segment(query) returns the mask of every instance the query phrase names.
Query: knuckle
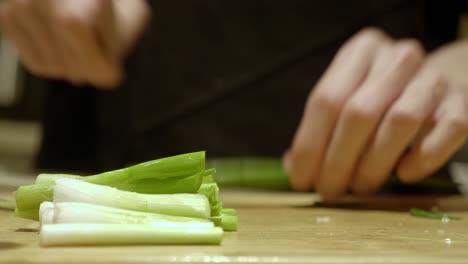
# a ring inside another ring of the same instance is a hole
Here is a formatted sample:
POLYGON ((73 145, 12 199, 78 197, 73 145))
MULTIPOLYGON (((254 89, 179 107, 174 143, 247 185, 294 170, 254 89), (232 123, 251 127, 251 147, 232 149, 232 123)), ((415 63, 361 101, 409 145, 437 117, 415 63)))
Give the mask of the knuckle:
POLYGON ((360 100, 352 99, 346 105, 344 109, 345 114, 352 120, 373 121, 379 118, 379 114, 376 110, 362 102, 360 100))
POLYGON ((311 154, 313 150, 313 148, 306 146, 303 145, 305 144, 294 144, 292 150, 291 148, 290 158, 291 164, 294 165, 300 164, 300 161, 312 159, 311 154))
POLYGON ((426 82, 428 86, 434 89, 437 89, 437 92, 443 92, 449 87, 448 82, 441 72, 434 70, 427 70, 425 76, 426 82))
POLYGON ((317 92, 312 95, 309 101, 309 105, 308 108, 312 108, 312 104, 313 105, 321 109, 324 109, 329 112, 335 113, 340 111, 342 107, 343 103, 341 99, 337 96, 332 93, 326 91, 331 89, 318 89, 321 90, 317 92))
POLYGON ((456 131, 461 135, 466 135, 468 132, 468 122, 467 118, 463 118, 458 116, 450 116, 446 118, 449 126, 456 131))
POLYGON ((418 41, 414 40, 405 40, 398 42, 395 46, 396 52, 395 59, 402 65, 410 63, 415 64, 419 64, 423 61, 425 53, 423 48, 422 46, 418 41))
POLYGON ((419 112, 415 111, 411 111, 413 110, 402 107, 393 107, 395 108, 391 109, 389 114, 390 122, 402 126, 416 126, 424 122, 424 116, 419 112))
POLYGON ((384 33, 378 29, 376 28, 369 27, 364 29, 357 34, 355 40, 355 45, 362 48, 368 48, 373 46, 382 41, 385 37, 384 33))
POLYGON ((94 15, 89 12, 81 12, 69 10, 60 10, 55 14, 58 21, 60 23, 67 27, 72 28, 95 28, 97 25, 97 21, 98 17, 94 15))

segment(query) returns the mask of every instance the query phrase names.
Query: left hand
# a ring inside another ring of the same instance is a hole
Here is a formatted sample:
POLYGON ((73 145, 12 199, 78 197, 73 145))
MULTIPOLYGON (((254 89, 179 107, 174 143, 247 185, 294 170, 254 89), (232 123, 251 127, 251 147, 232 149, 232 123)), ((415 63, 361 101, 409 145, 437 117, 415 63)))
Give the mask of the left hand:
POLYGON ((326 72, 309 96, 301 123, 285 160, 290 175, 293 188, 299 191, 307 191, 315 188, 325 200, 335 200, 345 193, 348 188, 357 193, 369 193, 378 190, 395 168, 401 180, 408 183, 418 181, 428 176, 442 166, 465 142, 468 129, 468 103, 467 88, 450 81, 439 70, 428 65, 426 55, 418 42, 411 40, 395 41, 377 29, 367 29, 357 34, 342 47, 326 72))
POLYGON ((89 84, 106 89, 114 88, 120 84, 124 77, 124 60, 139 38, 148 24, 151 14, 150 8, 145 0, 11 0, 0 2, 0 27, 3 33, 13 44, 17 50, 21 61, 27 70, 36 75, 43 77, 68 81, 79 86, 89 84))

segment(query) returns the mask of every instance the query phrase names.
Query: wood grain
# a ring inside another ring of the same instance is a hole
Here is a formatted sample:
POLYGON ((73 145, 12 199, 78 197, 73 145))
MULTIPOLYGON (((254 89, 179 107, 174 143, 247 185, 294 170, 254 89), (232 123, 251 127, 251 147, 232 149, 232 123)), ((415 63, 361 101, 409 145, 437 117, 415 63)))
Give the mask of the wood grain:
POLYGON ((375 197, 351 198, 339 204, 316 207, 312 206, 318 197, 309 194, 267 193, 233 191, 224 193, 223 197, 227 206, 234 206, 239 210, 239 232, 226 233, 221 246, 143 246, 42 248, 38 246, 38 224, 32 221, 14 218, 12 211, 0 211, 0 263, 188 263, 222 262, 243 263, 266 263, 270 262, 283 263, 466 263, 468 259, 468 220, 467 201, 461 197, 375 197), (406 210, 412 206, 438 206, 440 210, 450 209, 454 215, 462 216, 464 220, 445 223, 440 221, 411 217, 406 210))

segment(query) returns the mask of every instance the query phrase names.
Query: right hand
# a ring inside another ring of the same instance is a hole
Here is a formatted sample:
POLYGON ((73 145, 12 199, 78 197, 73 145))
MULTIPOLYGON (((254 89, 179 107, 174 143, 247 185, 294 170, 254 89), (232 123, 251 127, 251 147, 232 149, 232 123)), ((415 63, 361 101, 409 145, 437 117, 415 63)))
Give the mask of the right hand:
POLYGON ((20 59, 26 68, 34 74, 44 77, 69 81, 77 85, 90 84, 100 88, 113 88, 123 80, 123 61, 126 55, 143 31, 148 23, 150 16, 150 10, 145 0, 8 0, 0 3, 0 27, 2 31, 17 49, 20 59))
MULTIPOLYGON (((458 80, 450 77, 442 67, 433 62, 434 54, 426 54, 420 44, 415 40, 403 40, 393 39, 380 30, 368 29, 360 32, 343 45, 327 70, 309 96, 301 123, 293 141, 291 149, 285 156, 285 164, 291 177, 292 188, 299 191, 316 190, 324 200, 331 201, 339 199, 349 189, 356 193, 365 194, 377 191, 387 180, 395 169, 402 182, 413 183, 428 177, 444 165, 457 150, 466 143, 468 132, 468 88, 458 80)), ((453 65, 457 60, 448 61, 453 65)))

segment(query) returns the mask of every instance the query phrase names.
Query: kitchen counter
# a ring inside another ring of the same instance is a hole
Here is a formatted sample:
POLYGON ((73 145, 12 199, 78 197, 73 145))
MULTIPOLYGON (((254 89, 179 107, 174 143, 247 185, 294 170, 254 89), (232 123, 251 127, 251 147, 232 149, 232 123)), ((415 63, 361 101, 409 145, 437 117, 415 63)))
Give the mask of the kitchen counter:
POLYGON ((0 210, 0 263, 203 263, 207 262, 258 263, 272 262, 279 263, 466 263, 468 259, 468 201, 461 197, 382 197, 350 198, 334 206, 314 205, 319 198, 312 194, 259 192, 251 191, 224 191, 223 196, 226 206, 238 208, 239 222, 239 232, 226 232, 222 244, 218 246, 129 246, 107 247, 59 247, 43 248, 39 247, 38 224, 33 221, 15 218, 12 211, 0 210), (461 217, 463 220, 444 222, 436 220, 413 217, 406 212, 409 207, 429 208, 433 206, 461 217))

